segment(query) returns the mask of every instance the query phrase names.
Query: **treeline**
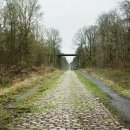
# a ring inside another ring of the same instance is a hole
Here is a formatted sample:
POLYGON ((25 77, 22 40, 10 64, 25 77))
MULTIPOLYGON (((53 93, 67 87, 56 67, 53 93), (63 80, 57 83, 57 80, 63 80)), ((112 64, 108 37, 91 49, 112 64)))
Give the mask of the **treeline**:
POLYGON ((130 1, 128 0, 124 0, 124 1, 120 3, 120 7, 118 8, 118 12, 117 10, 113 10, 109 12, 105 13, 104 13, 98 17, 96 24, 88 27, 84 27, 78 30, 78 31, 75 35, 74 40, 73 40, 75 45, 78 46, 76 53, 80 55, 73 60, 73 64, 80 67, 92 66, 95 67, 123 67, 130 68, 130 1))
POLYGON ((60 39, 59 31, 55 29, 49 28, 51 29, 46 29, 40 24, 41 20, 42 14, 40 11, 40 7, 37 0, 1 0, 0 3, 0 66, 7 66, 8 67, 14 65, 20 65, 24 64, 32 66, 39 66, 41 65, 57 67, 59 66, 59 62, 57 57, 56 54, 60 53, 61 37, 60 39))

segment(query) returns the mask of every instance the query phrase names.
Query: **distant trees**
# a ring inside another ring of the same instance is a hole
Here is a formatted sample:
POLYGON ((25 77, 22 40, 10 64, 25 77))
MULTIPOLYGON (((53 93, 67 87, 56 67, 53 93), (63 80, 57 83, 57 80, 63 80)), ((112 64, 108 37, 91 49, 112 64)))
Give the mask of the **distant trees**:
POLYGON ((0 65, 8 66, 17 65, 21 65, 23 64, 41 66, 39 65, 43 64, 47 66, 54 66, 56 67, 58 63, 57 61, 56 54, 60 53, 60 49, 61 39, 58 30, 54 29, 47 29, 46 33, 45 30, 39 23, 42 14, 40 11, 40 7, 38 4, 37 0, 4 0, 0 1, 0 65))
POLYGON ((49 59, 49 64, 56 66, 59 66, 57 65, 58 59, 58 57, 56 56, 59 52, 60 54, 60 44, 62 40, 60 37, 59 32, 58 30, 54 29, 50 28, 52 29, 47 29, 46 34, 46 41, 48 49, 49 59))
MULTIPOLYGON (((78 49, 77 48, 77 53, 80 54, 80 60, 79 66, 82 67, 88 66, 107 67, 118 67, 116 66, 124 67, 128 67, 130 64, 130 1, 126 0, 122 2, 120 7, 121 13, 119 13, 116 11, 111 11, 107 13, 105 13, 98 17, 97 24, 89 27, 84 27, 80 29, 77 33, 74 38, 74 44, 77 45, 78 49)), ((74 59, 74 61, 79 61, 75 59, 74 59)))

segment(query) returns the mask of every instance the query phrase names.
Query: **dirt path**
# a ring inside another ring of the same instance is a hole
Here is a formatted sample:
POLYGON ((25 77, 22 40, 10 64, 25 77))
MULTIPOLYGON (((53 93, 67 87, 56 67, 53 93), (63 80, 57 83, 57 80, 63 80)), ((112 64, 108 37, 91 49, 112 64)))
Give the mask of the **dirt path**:
POLYGON ((48 91, 46 91, 46 96, 42 96, 44 97, 39 100, 40 101, 34 102, 34 107, 38 107, 42 110, 40 113, 36 113, 34 114, 30 113, 24 117, 22 117, 18 120, 19 121, 14 123, 16 129, 17 128, 22 128, 26 130, 48 130, 46 129, 55 130, 59 130, 57 129, 63 130, 67 130, 65 129, 72 130, 74 129, 77 130, 119 130, 124 128, 124 127, 120 125, 116 119, 112 117, 111 113, 107 110, 103 104, 98 101, 86 88, 78 79, 75 73, 71 71, 67 71, 61 79, 58 84, 56 88, 48 91))
POLYGON ((128 121, 129 123, 130 121, 130 101, 129 99, 122 96, 111 89, 111 88, 101 81, 92 76, 91 75, 84 72, 81 72, 82 74, 92 81, 101 89, 107 93, 111 96, 111 101, 113 106, 114 105, 121 113, 128 121))

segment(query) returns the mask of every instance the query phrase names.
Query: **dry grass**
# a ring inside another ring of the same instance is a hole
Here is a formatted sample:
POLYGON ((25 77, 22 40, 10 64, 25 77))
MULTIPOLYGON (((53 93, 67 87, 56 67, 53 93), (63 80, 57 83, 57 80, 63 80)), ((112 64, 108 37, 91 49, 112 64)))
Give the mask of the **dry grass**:
POLYGON ((25 114, 29 112, 37 111, 37 109, 33 107, 33 105, 34 101, 38 100, 45 90, 53 88, 59 78, 63 73, 63 71, 55 71, 55 72, 44 75, 45 74, 41 75, 33 74, 33 76, 31 78, 27 79, 24 81, 20 83, 16 83, 16 84, 7 88, 5 88, 1 89, 0 96, 0 129, 10 129, 15 130, 12 125, 12 121, 14 121, 15 117, 23 116, 25 114), (36 85, 40 85, 40 86, 36 92, 29 95, 22 100, 18 101, 16 100, 17 96, 21 96, 20 95, 25 93, 29 90, 35 87, 36 85), (15 108, 13 109, 8 109, 7 105, 11 103, 15 103, 15 108))
POLYGON ((130 98, 130 72, 125 70, 116 69, 98 68, 85 68, 87 69, 82 69, 85 71, 98 79, 102 80, 104 82, 108 85, 114 90, 120 94, 128 98, 130 98))
POLYGON ((42 66, 38 67, 33 66, 31 67, 23 67, 17 66, 13 66, 11 67, 7 70, 2 72, 0 72, 0 90, 1 88, 10 87, 11 85, 15 85, 16 83, 20 83, 22 81, 27 79, 31 77, 31 78, 35 76, 36 74, 36 76, 44 74, 45 75, 49 73, 51 73, 57 70, 55 69, 57 68, 49 67, 42 66))

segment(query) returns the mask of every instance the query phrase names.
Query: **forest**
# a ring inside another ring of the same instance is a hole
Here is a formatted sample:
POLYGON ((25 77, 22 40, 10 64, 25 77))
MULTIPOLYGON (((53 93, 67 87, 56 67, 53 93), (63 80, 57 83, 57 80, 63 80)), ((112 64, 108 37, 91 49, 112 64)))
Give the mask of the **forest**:
MULTIPOLYGON (((56 67, 58 66, 58 59, 55 55, 60 53, 60 48, 62 40, 60 36, 59 31, 56 29, 51 28, 47 29, 42 23, 41 18, 43 14, 40 10, 40 7, 37 0, 1 0, 0 3, 2 3, 0 6, 0 68, 4 67, 9 68, 10 66, 17 65, 15 66, 23 65, 38 66, 42 65, 56 67)), ((65 58, 62 59, 65 60, 65 58)))
POLYGON ((33 70, 37 71, 37 67, 38 67, 42 66, 42 70, 44 70, 48 67, 50 67, 50 70, 59 67, 60 61, 62 64, 61 68, 65 68, 68 64, 65 58, 66 57, 57 58, 57 54, 61 53, 61 44, 62 40, 61 38, 58 30, 53 28, 46 28, 43 24, 42 17, 43 19, 43 14, 40 9, 40 5, 38 4, 38 0, 0 0, 0 54, 0 86, 3 85, 10 83, 12 79, 23 76, 22 75, 22 74, 26 75, 33 70))
POLYGON ((117 2, 117 0, 104 0, 79 0, 0 0, 0 130, 130 130, 130 0, 121 0, 117 8, 107 12, 102 13, 97 17, 98 9, 104 10, 108 7, 117 2), (95 17, 96 14, 95 24, 87 23, 88 17, 95 17), (95 8, 95 14, 91 13, 95 8), (74 48, 70 49, 70 43, 74 48), (43 12, 41 7, 46 8, 43 12), (84 20, 86 26, 82 25, 84 20), (44 13, 49 17, 44 17, 44 13), (87 11, 88 7, 91 11, 87 11), (47 19, 45 24, 44 19, 47 19), (75 28, 77 31, 75 34, 75 28))
POLYGON ((79 57, 75 57, 73 61, 73 64, 75 64, 81 68, 86 67, 93 67, 112 68, 125 68, 129 69, 130 67, 130 2, 129 0, 125 0, 119 4, 121 6, 116 9, 104 13, 99 16, 97 20, 95 25, 87 26, 85 26, 79 29, 75 35, 73 39, 73 43, 77 48, 76 53, 79 54, 79 57))

